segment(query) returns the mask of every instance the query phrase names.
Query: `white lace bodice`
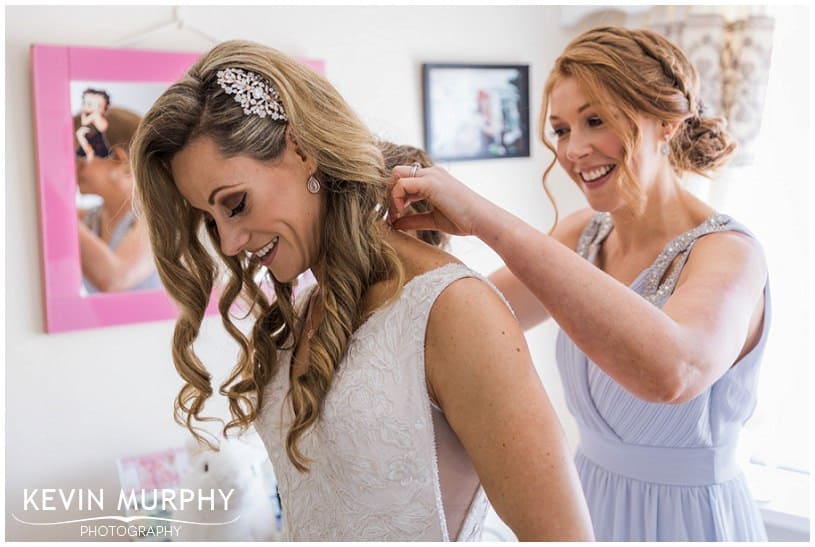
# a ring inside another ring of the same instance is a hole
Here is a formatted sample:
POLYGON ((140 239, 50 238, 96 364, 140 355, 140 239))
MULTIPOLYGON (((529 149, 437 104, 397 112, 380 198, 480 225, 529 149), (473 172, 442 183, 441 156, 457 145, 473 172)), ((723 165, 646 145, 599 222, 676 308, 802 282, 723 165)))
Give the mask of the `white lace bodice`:
POLYGON ((430 401, 425 377, 424 354, 425 332, 432 304, 448 284, 465 277, 484 278, 460 264, 449 264, 411 279, 395 302, 378 310, 354 333, 325 400, 320 421, 301 438, 299 447, 312 461, 309 473, 299 473, 292 465, 285 452, 285 438, 292 416, 288 393, 291 351, 281 352, 281 369, 265 388, 264 403, 255 425, 267 448, 278 479, 288 540, 318 541, 397 541, 416 540, 435 541, 479 539, 488 503, 468 457, 439 410, 430 401), (465 499, 458 509, 444 507, 445 501, 465 499))

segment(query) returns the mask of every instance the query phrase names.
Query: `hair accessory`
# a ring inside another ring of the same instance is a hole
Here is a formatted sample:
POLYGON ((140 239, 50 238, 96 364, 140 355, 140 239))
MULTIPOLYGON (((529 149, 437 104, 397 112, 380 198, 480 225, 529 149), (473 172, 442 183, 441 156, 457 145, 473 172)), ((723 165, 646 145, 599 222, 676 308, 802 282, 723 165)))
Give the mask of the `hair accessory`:
POLYGON ((319 192, 321 187, 320 183, 312 174, 307 181, 307 189, 310 193, 315 194, 319 192))
POLYGON ((255 73, 236 68, 228 68, 217 72, 217 84, 228 94, 234 94, 234 100, 242 106, 245 114, 250 115, 254 114, 262 118, 268 116, 277 121, 288 121, 286 114, 277 91, 259 75, 255 73))
POLYGON ((415 162, 411 165, 411 169, 409 173, 409 178, 415 178, 416 175, 418 171, 422 166, 419 162, 415 162))

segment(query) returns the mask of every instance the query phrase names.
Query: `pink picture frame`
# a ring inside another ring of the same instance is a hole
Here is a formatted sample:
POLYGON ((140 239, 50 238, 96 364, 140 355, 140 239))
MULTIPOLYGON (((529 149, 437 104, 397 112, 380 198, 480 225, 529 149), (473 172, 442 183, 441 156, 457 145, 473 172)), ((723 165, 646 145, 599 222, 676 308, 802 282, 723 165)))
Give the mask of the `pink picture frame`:
MULTIPOLYGON (((178 312, 174 303, 164 290, 135 291, 81 295, 82 275, 79 250, 73 122, 71 102, 71 81, 125 82, 136 84, 171 84, 179 79, 202 54, 145 50, 113 49, 43 45, 32 45, 31 50, 37 173, 38 180, 41 248, 46 332, 54 333, 175 318, 178 312)), ((302 60, 306 64, 321 73, 324 69, 322 61, 302 60)), ((210 300, 207 313, 217 313, 217 297, 210 300)))

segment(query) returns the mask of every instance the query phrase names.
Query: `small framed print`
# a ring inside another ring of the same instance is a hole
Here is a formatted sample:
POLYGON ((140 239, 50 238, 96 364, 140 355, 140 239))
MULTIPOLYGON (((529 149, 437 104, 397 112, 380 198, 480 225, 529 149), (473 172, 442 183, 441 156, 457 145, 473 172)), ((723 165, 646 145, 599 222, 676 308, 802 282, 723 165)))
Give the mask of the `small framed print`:
POLYGON ((529 65, 428 64, 422 64, 425 149, 434 161, 449 160, 465 160, 525 157, 530 156, 529 65))

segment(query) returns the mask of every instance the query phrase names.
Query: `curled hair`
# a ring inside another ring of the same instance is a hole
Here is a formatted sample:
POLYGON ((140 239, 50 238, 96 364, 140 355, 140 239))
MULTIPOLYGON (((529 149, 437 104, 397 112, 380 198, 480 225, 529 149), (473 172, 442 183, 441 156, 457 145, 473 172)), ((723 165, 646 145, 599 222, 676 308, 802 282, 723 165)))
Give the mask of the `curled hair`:
POLYGON ((735 141, 726 129, 726 119, 719 117, 705 117, 701 103, 698 73, 681 49, 660 34, 647 30, 616 27, 600 27, 585 32, 568 44, 551 71, 544 88, 540 122, 541 139, 555 156, 544 173, 543 180, 547 193, 551 197, 547 184, 548 176, 557 160, 556 148, 548 141, 545 132, 552 89, 565 78, 573 78, 623 143, 622 176, 617 179, 623 200, 636 212, 643 211, 645 197, 641 184, 630 168, 631 156, 642 139, 637 123, 638 115, 645 115, 664 122, 681 124, 671 140, 669 158, 671 165, 678 174, 692 172, 705 175, 726 163, 735 150, 735 141))
MULTIPOLYGON (((402 165, 420 164, 423 169, 434 165, 429 155, 422 149, 408 145, 399 145, 386 141, 380 141, 379 146, 384 158, 385 168, 389 174, 395 166, 402 165)), ((444 249, 448 246, 450 237, 446 233, 436 230, 417 230, 417 238, 431 245, 444 249)), ((405 210, 405 214, 420 213, 432 210, 432 205, 426 200, 421 200, 410 204, 405 210)))
POLYGON ((238 362, 218 391, 228 399, 232 419, 224 427, 223 434, 233 428, 246 429, 256 418, 263 403, 263 389, 276 374, 289 374, 289 370, 279 370, 278 350, 296 348, 302 326, 292 304, 292 283, 281 283, 270 275, 276 296, 270 303, 256 281, 260 266, 242 252, 234 257, 222 253, 216 225, 204 223, 203 213, 190 206, 177 189, 170 170, 173 157, 193 140, 203 136, 211 137, 224 157, 245 156, 261 161, 274 160, 284 152, 287 127, 296 135, 297 145, 305 155, 315 159, 326 210, 319 260, 325 273, 318 296, 326 314, 310 341, 306 372, 293 380, 289 394, 295 416, 286 437, 287 455, 298 470, 307 471, 308 457, 298 449, 298 440, 320 417, 322 405, 351 336, 371 311, 362 306, 367 289, 381 280, 394 279, 400 288, 405 274, 394 250, 383 238, 379 226, 387 207, 385 170, 375 140, 326 78, 277 51, 248 41, 229 41, 218 45, 192 66, 180 80, 168 88, 145 115, 131 149, 138 196, 148 223, 152 248, 161 280, 180 308, 173 339, 173 361, 184 383, 175 403, 175 421, 187 427, 200 442, 213 444, 193 422, 212 420, 201 415, 205 401, 212 393, 211 376, 193 349, 219 271, 201 239, 205 230, 229 274, 218 304, 224 326, 240 347, 238 362), (276 88, 289 122, 244 114, 242 107, 217 84, 217 71, 232 67, 259 74, 276 88), (237 298, 246 301, 255 323, 248 338, 235 326, 229 311, 237 298))

